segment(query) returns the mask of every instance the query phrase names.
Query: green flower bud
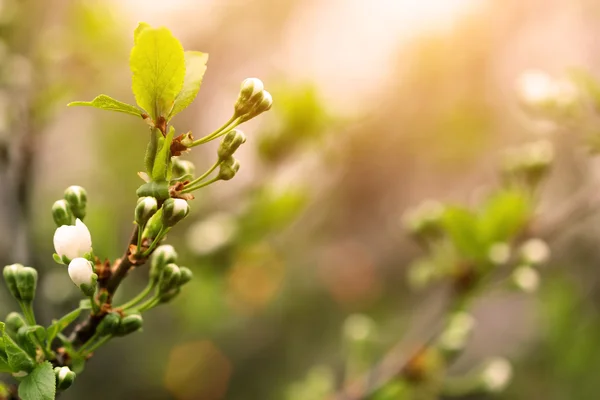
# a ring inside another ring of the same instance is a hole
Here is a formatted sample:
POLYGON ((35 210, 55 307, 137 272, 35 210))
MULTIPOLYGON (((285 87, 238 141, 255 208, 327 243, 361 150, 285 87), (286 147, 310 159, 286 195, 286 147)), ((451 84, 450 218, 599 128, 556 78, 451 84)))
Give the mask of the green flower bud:
POLYGON ((165 266, 160 278, 159 285, 159 293, 166 293, 171 289, 177 286, 180 278, 181 273, 179 268, 175 263, 170 263, 165 266))
POLYGON ((234 129, 228 132, 225 136, 218 149, 218 156, 220 160, 224 160, 232 156, 235 152, 242 144, 246 142, 246 137, 241 130, 234 129))
POLYGON ((162 208, 163 210, 162 222, 165 227, 171 227, 184 218, 188 215, 189 211, 189 206, 186 200, 180 199, 176 199, 170 198, 165 201, 162 208))
POLYGON ((180 287, 176 287, 163 294, 161 294, 159 299, 161 303, 165 303, 169 302, 179 295, 181 291, 180 287))
POLYGON ((121 322, 121 318, 119 314, 114 312, 111 312, 104 317, 97 327, 97 331, 101 336, 112 335, 117 333, 121 322))
POLYGON ((87 196, 85 189, 79 186, 70 186, 65 190, 64 197, 68 203, 71 209, 74 216, 79 219, 83 220, 86 214, 87 196))
POLYGON ((191 281, 193 277, 193 273, 192 272, 189 268, 185 267, 180 267, 179 266, 180 274, 178 282, 178 286, 180 287, 191 281))
POLYGON ((16 281, 17 287, 19 291, 21 299, 26 302, 31 302, 35 298, 35 294, 37 285, 38 275, 37 271, 33 268, 29 267, 24 267, 19 269, 16 275, 16 281))
POLYGON ((54 370, 56 377, 56 390, 65 390, 69 388, 73 383, 76 376, 75 372, 71 371, 69 367, 63 366, 65 367, 55 367, 54 370))
POLYGON ((195 172, 195 167, 193 163, 187 160, 183 160, 178 157, 174 157, 172 164, 172 176, 175 178, 173 179, 178 181, 193 180, 195 172))
POLYGON ((238 161, 233 157, 229 157, 221 162, 218 177, 220 180, 224 180, 226 181, 231 179, 235 176, 239 169, 240 165, 238 161))
POLYGON ((52 214, 54 221, 58 227, 65 225, 71 225, 73 221, 73 213, 72 213, 69 205, 66 200, 62 199, 55 202, 52 207, 52 214))
POLYGON ((234 111, 236 116, 241 116, 249 112, 257 101, 257 96, 261 96, 264 89, 264 86, 261 80, 257 78, 247 78, 242 82, 239 95, 234 107, 234 111))
POLYGON ((7 315, 5 322, 6 329, 10 334, 15 335, 21 327, 25 326, 26 322, 21 314, 17 312, 12 312, 7 315))
POLYGON ((270 93, 263 90, 259 95, 255 96, 249 100, 249 103, 253 101, 253 102, 247 113, 242 116, 240 120, 242 122, 247 121, 257 116, 262 113, 267 111, 271 109, 273 101, 270 93))
POLYGON ((130 314, 122 318, 117 332, 116 334, 119 336, 124 336, 137 331, 141 329, 143 324, 143 320, 142 316, 138 313, 133 313, 135 314, 130 314))
POLYGON ((137 205, 135 211, 135 222, 139 225, 137 226, 143 227, 149 220, 157 211, 158 206, 157 201, 154 197, 146 196, 138 199, 137 205))
POLYGON ((17 286, 17 279, 16 279, 18 271, 24 267, 20 264, 13 264, 4 267, 3 272, 4 279, 11 295, 17 300, 21 300, 20 293, 17 286))
POLYGON ((150 277, 151 281, 157 281, 160 277, 166 265, 177 261, 177 254, 173 246, 169 245, 160 245, 154 252, 151 260, 150 277))

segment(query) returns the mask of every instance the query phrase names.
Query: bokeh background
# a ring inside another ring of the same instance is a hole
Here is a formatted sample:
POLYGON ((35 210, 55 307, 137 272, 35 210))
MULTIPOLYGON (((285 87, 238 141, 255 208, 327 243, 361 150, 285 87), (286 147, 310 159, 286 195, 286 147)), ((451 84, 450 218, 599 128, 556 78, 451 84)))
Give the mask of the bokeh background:
MULTIPOLYGON (((185 47, 210 53, 208 68, 198 99, 173 122, 179 131, 191 130, 197 138, 212 131, 229 118, 242 79, 259 76, 274 98, 273 110, 242 127, 249 139, 240 153, 241 170, 233 181, 210 186, 191 203, 192 213, 168 239, 180 252, 181 260, 196 276, 175 302, 146 314, 144 332, 111 342, 98 352, 64 399, 245 399, 286 400, 292 384, 303 380, 314 365, 328 365, 338 376, 344 368, 342 329, 346 317, 357 312, 371 316, 379 331, 373 362, 410 332, 413 338, 429 338, 441 300, 435 290, 415 293, 407 283, 407 266, 420 252, 404 232, 400 218, 406 209, 429 197, 470 203, 480 187, 495 182, 501 149, 548 134, 546 127, 530 120, 519 107, 514 84, 524 69, 538 68, 559 76, 572 66, 600 74, 600 4, 593 0, 104 0, 0 0, 0 262, 23 262, 40 269, 41 281, 37 311, 44 324, 75 306, 80 296, 62 267, 53 263, 51 206, 67 186, 78 183, 89 191, 88 225, 92 233, 95 253, 113 260, 121 255, 130 231, 147 134, 140 122, 124 115, 64 107, 71 100, 89 100, 101 92, 133 104, 128 63, 133 30, 139 21, 169 27, 185 47)), ((553 259, 541 273, 541 288, 535 295, 502 292, 481 296, 473 309, 478 325, 462 364, 476 363, 488 356, 502 355, 514 362, 513 381, 499 399, 595 399, 599 390, 600 347, 598 217, 592 213, 573 221, 549 239, 553 259)), ((581 187, 593 185, 598 178, 596 162, 587 155, 570 127, 550 137, 557 145, 557 165, 542 195, 542 212, 549 215, 581 187)), ((212 165, 217 144, 210 144, 187 156, 200 171, 212 165)), ((144 270, 133 272, 121 291, 132 293, 146 285, 144 270)), ((0 315, 5 315, 17 305, 1 290, 0 315)))

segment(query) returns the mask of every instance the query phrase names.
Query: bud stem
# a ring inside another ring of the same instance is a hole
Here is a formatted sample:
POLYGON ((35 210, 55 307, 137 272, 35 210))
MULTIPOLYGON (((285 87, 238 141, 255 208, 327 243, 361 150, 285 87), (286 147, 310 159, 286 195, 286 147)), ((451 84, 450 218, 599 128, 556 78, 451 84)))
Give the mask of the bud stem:
POLYGON ((220 165, 221 161, 222 160, 217 160, 213 166, 202 175, 201 176, 186 184, 187 187, 191 187, 191 186, 200 182, 205 179, 220 165))
POLYGON ((27 323, 27 324, 31 326, 36 325, 36 321, 33 309, 32 307, 32 303, 30 302, 19 301, 19 304, 23 312, 23 314, 27 323))
POLYGON ((197 140, 192 143, 189 147, 194 147, 208 142, 222 136, 230 131, 240 124, 239 116, 233 115, 222 127, 212 133, 197 140))
POLYGON ((142 304, 137 308, 137 312, 141 313, 149 310, 153 308, 157 305, 159 304, 159 294, 157 293, 151 298, 146 301, 146 302, 142 304))
POLYGON ((153 251, 160 242, 166 233, 168 232, 169 228, 165 229, 165 228, 166 227, 162 226, 159 231, 157 235, 147 250, 142 254, 142 258, 147 258, 153 251))
POLYGON ((188 193, 199 189, 209 185, 220 180, 220 178, 218 176, 206 182, 203 182, 193 187, 187 187, 183 189, 180 193, 188 193))
POLYGON ((88 346, 89 342, 90 344, 94 340, 94 336, 79 349, 80 353, 84 358, 95 350, 103 345, 107 342, 112 338, 112 335, 108 335, 104 336, 98 340, 93 344, 88 346))
POLYGON ((129 301, 118 307, 118 308, 122 308, 124 310, 128 309, 136 305, 142 301, 155 287, 156 286, 156 282, 152 281, 148 283, 148 284, 139 294, 129 301))

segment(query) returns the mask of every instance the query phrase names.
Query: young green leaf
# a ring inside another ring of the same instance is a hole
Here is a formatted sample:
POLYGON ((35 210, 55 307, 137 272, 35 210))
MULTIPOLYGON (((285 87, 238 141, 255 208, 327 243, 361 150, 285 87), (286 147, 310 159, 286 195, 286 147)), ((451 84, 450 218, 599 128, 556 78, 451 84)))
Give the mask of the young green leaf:
POLYGON ((54 400, 56 395, 56 379, 54 371, 51 364, 47 361, 37 365, 35 369, 20 382, 18 392, 20 398, 24 400, 54 400))
POLYGON ((149 24, 144 22, 140 22, 134 31, 134 44, 137 44, 140 33, 146 29, 151 28, 151 24, 150 26, 149 24))
POLYGON ((4 355, 0 355, 0 373, 10 373, 12 372, 12 368, 9 365, 7 359, 5 359, 4 355))
POLYGON ((171 154, 170 149, 173 138, 174 137, 175 129, 171 126, 169 131, 167 135, 164 139, 161 136, 159 139, 158 150, 155 159, 151 176, 154 181, 163 181, 168 180, 168 174, 170 171, 170 166, 171 154))
POLYGON ((478 228, 478 221, 477 217, 474 213, 467 209, 456 206, 448 206, 444 212, 442 223, 450 239, 461 255, 475 260, 485 258, 486 250, 481 244, 478 228))
POLYGON ((68 106, 88 106, 106 110, 120 112, 129 114, 141 117, 144 112, 132 105, 127 104, 114 99, 106 95, 100 95, 89 102, 81 101, 77 101, 69 103, 68 106))
POLYGON ((13 372, 18 372, 22 371, 29 372, 33 369, 35 364, 33 359, 11 339, 5 331, 3 337, 7 359, 8 363, 11 368, 13 372))
POLYGON ((170 118, 174 116, 189 106, 196 97, 201 85, 207 67, 208 55, 209 54, 195 51, 185 51, 185 76, 182 89, 175 100, 175 103, 169 117, 170 118))
POLYGON ((182 89, 185 75, 185 58, 182 45, 171 33, 167 28, 137 27, 135 35, 135 44, 130 55, 130 67, 133 74, 132 81, 132 88, 138 105, 149 113, 155 122, 161 116, 167 118, 173 106, 175 99, 182 89))
POLYGON ((76 320, 81 313, 82 309, 83 308, 79 308, 65 315, 58 320, 53 321, 53 322, 47 329, 47 339, 48 343, 52 343, 52 342, 58 333, 63 331, 66 327, 76 320))

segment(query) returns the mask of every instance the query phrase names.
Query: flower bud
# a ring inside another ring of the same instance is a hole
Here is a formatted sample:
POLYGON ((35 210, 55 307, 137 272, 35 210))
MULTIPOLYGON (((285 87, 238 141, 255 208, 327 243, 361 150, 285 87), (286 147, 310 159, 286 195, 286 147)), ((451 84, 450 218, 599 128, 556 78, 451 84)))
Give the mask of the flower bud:
POLYGON ((242 82, 239 95, 234 108, 236 116, 241 116, 247 113, 252 107, 255 102, 255 98, 263 92, 264 88, 263 82, 257 78, 247 78, 242 82))
POLYGON ((17 286, 17 278, 16 280, 17 272, 24 267, 20 264, 13 264, 4 267, 3 272, 4 279, 11 295, 18 300, 22 300, 17 286))
POLYGON ((224 160, 220 163, 220 167, 218 175, 218 179, 227 181, 233 178, 239 170, 240 166, 239 162, 233 157, 229 157, 224 160))
POLYGON ((169 302, 179 295, 181 291, 180 287, 175 287, 177 288, 172 289, 165 293, 160 295, 159 299, 161 303, 165 303, 169 302))
POLYGON ((94 272, 91 264, 86 258, 79 257, 72 260, 69 264, 68 269, 68 273, 72 281, 88 296, 92 296, 95 292, 96 284, 98 276, 94 272))
POLYGON ((172 175, 174 180, 180 181, 193 180, 195 172, 195 167, 192 162, 187 160, 183 160, 178 157, 174 157, 172 165, 172 175))
POLYGON ((141 329, 143 324, 143 320, 142 316, 138 313, 134 313, 126 316, 121 319, 119 327, 116 334, 119 336, 124 336, 137 331, 141 329))
POLYGON ((232 156, 235 152, 242 144, 246 142, 246 138, 244 134, 241 130, 234 129, 228 132, 225 136, 218 149, 218 156, 220 160, 224 160, 232 156))
POLYGON ((181 273, 179 268, 175 263, 170 263, 165 266, 160 278, 159 285, 159 293, 166 293, 171 289, 177 286, 180 278, 181 273))
POLYGON ((79 219, 77 219, 74 226, 62 226, 56 229, 53 239, 55 250, 61 260, 66 263, 75 258, 88 256, 92 251, 92 246, 91 235, 85 224, 79 219))
POLYGON ((86 214, 87 196, 85 189, 79 186, 70 186, 65 190, 64 197, 68 203, 75 217, 83 220, 86 214))
POLYGON ((26 325, 26 323, 23 317, 20 313, 16 312, 11 312, 6 316, 5 324, 6 330, 10 333, 14 335, 18 332, 19 329, 26 325))
POLYGON ((536 292, 539 286, 540 281, 540 277, 538 272, 533 268, 529 266, 525 265, 526 266, 520 266, 516 268, 511 275, 511 280, 514 287, 519 290, 525 293, 532 293, 536 292))
POLYGON ((481 376, 481 383, 482 387, 486 392, 493 393, 498 393, 503 391, 509 383, 512 377, 513 370, 509 361, 503 358, 498 357, 488 361, 482 371, 481 376))
POLYGON ((70 207, 66 200, 62 199, 55 202, 52 207, 52 214, 54 221, 58 227, 65 225, 71 225, 73 219, 73 215, 71 211, 70 207))
POLYGON ((178 286, 182 286, 191 281, 193 277, 193 273, 192 272, 189 268, 185 267, 179 267, 180 274, 178 282, 178 286))
POLYGON ((548 245, 544 240, 537 238, 533 238, 528 240, 521 246, 520 251, 521 256, 524 262, 530 265, 537 266, 545 263, 549 260, 550 256, 550 249, 548 245))
POLYGON ((72 385, 74 381, 76 376, 75 372, 71 371, 69 367, 65 366, 61 367, 55 367, 54 370, 56 378, 56 390, 66 390, 72 385))
POLYGON ((135 211, 135 221, 139 227, 143 227, 148 221, 157 211, 158 206, 157 201, 154 197, 147 196, 139 198, 137 204, 135 211))
POLYGON ((173 246, 169 245, 160 245, 154 252, 151 260, 150 277, 151 280, 156 281, 159 279, 166 265, 177 261, 177 254, 173 246))
POLYGON ((22 267, 17 270, 16 277, 16 284, 20 295, 20 299, 25 302, 31 302, 35 298, 35 294, 37 285, 38 275, 37 271, 31 267, 22 267))
POLYGON ((163 207, 163 211, 162 222, 165 227, 171 227, 184 218, 188 215, 189 211, 189 206, 186 200, 169 198, 164 202, 163 207))
POLYGON ((106 315, 98 325, 97 331, 101 336, 112 335, 117 333, 121 322, 121 318, 119 314, 115 312, 111 312, 106 315))

